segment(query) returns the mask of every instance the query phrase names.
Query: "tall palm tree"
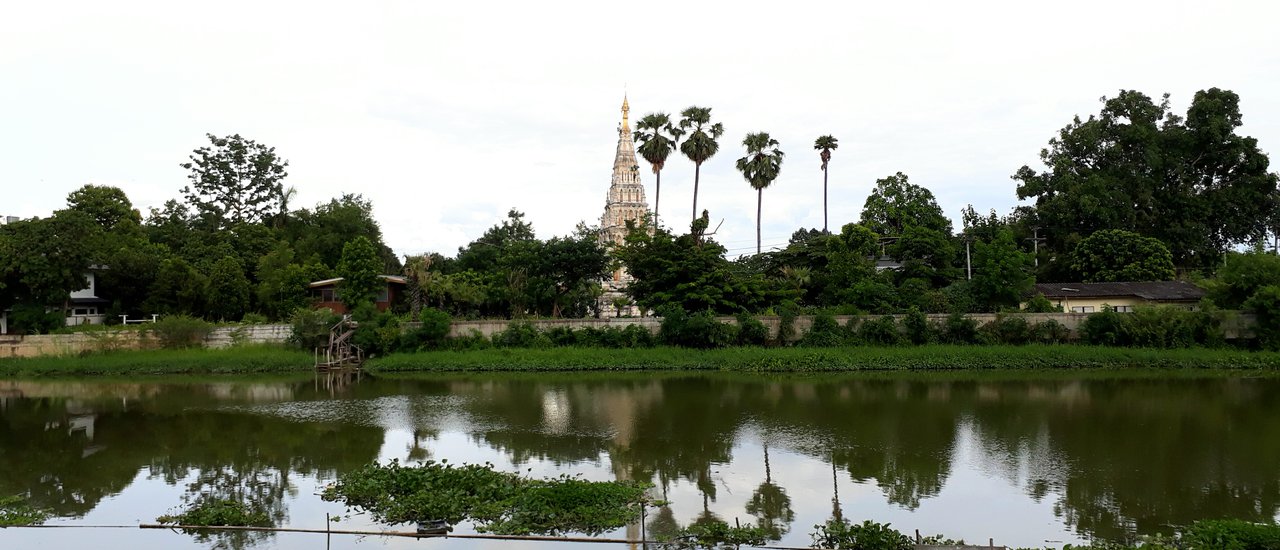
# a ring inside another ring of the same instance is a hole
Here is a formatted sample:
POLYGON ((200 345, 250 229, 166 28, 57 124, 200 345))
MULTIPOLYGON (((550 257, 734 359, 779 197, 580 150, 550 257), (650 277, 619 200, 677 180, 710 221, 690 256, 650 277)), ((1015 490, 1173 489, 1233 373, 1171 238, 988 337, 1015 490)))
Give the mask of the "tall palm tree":
POLYGON ((765 188, 772 184, 779 174, 784 154, 778 148, 779 142, 771 138, 767 132, 760 132, 747 135, 743 142, 748 155, 737 160, 736 166, 749 183, 758 193, 757 222, 757 253, 761 253, 761 227, 762 193, 765 188))
POLYGON ((814 145, 814 149, 820 151, 821 164, 821 168, 824 174, 824 190, 823 194, 824 214, 824 224, 823 229, 824 233, 828 233, 827 214, 827 184, 828 166, 831 155, 831 151, 838 148, 838 140, 830 135, 824 135, 817 138, 814 145))
POLYGON ((654 220, 655 228, 658 224, 660 193, 660 184, 661 172, 670 153, 676 149, 679 138, 683 133, 682 129, 672 124, 667 113, 652 113, 646 115, 637 122, 637 129, 633 134, 633 138, 642 144, 637 150, 644 159, 651 164, 652 171, 655 175, 654 220))
POLYGON ((695 182, 692 213, 693 220, 698 219, 697 198, 699 185, 701 164, 716 154, 718 147, 717 139, 723 135, 724 129, 722 124, 718 123, 711 124, 711 108, 692 106, 681 112, 680 130, 689 132, 689 137, 684 143, 680 144, 680 150, 685 156, 695 163, 695 182))

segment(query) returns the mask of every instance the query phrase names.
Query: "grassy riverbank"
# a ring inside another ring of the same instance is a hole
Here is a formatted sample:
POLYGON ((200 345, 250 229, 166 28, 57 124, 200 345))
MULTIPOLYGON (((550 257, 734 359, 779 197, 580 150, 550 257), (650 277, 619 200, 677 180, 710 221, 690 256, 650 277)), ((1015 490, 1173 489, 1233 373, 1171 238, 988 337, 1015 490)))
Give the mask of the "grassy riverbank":
POLYGON ((776 348, 737 348, 702 350, 668 347, 621 349, 587 348, 515 349, 495 349, 395 354, 369 361, 365 367, 371 372, 579 371, 672 370, 702 370, 760 372, 822 372, 900 370, 1122 368, 1144 367, 1151 368, 1280 369, 1280 353, 1243 351, 1230 349, 1156 349, 1100 347, 1076 345, 980 346, 929 345, 912 347, 776 348))
POLYGON ((117 351, 74 356, 47 356, 43 357, 0 359, 0 377, 106 375, 191 374, 227 374, 309 372, 315 363, 310 353, 274 346, 244 346, 217 350, 198 349, 180 350, 117 351))

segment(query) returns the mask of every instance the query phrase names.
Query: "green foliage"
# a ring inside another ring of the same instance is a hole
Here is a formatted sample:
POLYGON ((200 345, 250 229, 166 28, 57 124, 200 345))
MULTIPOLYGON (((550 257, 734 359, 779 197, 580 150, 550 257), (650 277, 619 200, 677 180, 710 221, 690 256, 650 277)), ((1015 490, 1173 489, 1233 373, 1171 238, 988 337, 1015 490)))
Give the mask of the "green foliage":
POLYGON ((1168 96, 1158 103, 1138 91, 1122 90, 1116 98, 1104 98, 1100 115, 1077 118, 1059 132, 1041 153, 1041 161, 1051 169, 1040 173, 1024 165, 1016 174, 1018 199, 1036 199, 1029 215, 1033 223, 1050 228, 1044 248, 1064 259, 1075 243, 1099 230, 1114 229, 1132 231, 1167 244, 1175 266, 1207 268, 1213 266, 1232 245, 1251 241, 1266 232, 1276 204, 1277 175, 1268 171, 1268 160, 1255 139, 1235 134, 1242 122, 1238 96, 1231 91, 1214 88, 1197 92, 1184 118, 1171 112, 1168 96))
POLYGON ((814 316, 811 327, 800 340, 799 345, 811 347, 837 347, 845 344, 847 340, 846 331, 841 327, 832 314, 822 311, 814 316))
POLYGON ((1036 323, 1031 326, 1032 341, 1044 344, 1057 344, 1066 342, 1069 338, 1070 334, 1069 330, 1061 323, 1054 320, 1045 320, 1036 323))
POLYGON ((363 304, 372 304, 386 284, 380 276, 383 264, 378 258, 376 250, 371 242, 362 235, 344 245, 341 260, 336 269, 338 276, 343 278, 339 286, 342 302, 353 310, 363 304))
POLYGON ((130 376, 161 374, 306 373, 312 368, 313 360, 310 352, 303 352, 272 346, 237 346, 224 349, 147 350, 139 351, 111 351, 74 356, 47 356, 32 358, 0 360, 0 376, 13 377, 52 376, 87 376, 91 375, 130 376))
POLYGON ((433 308, 428 308, 420 312, 419 319, 419 326, 405 332, 401 337, 400 349, 418 351, 441 348, 444 344, 450 330, 452 319, 447 313, 433 308))
POLYGON ((342 475, 321 493, 324 500, 341 502, 351 509, 369 513, 375 521, 392 524, 441 520, 454 524, 468 520, 475 523, 478 531, 509 535, 581 533, 597 534, 621 527, 638 518, 647 485, 635 482, 590 482, 571 476, 543 479, 529 479, 510 473, 496 471, 491 464, 457 466, 429 460, 419 466, 403 466, 394 459, 389 465, 370 464, 342 475))
POLYGON ((865 345, 896 345, 901 342, 902 337, 894 317, 889 315, 874 319, 864 319, 857 327, 857 338, 865 345))
POLYGON ((180 258, 170 258, 161 262, 154 282, 149 290, 144 306, 145 310, 160 314, 200 315, 205 311, 209 296, 209 278, 195 269, 187 262, 180 258))
POLYGON ((677 306, 687 311, 709 310, 721 314, 735 314, 741 311, 758 311, 773 302, 778 293, 761 274, 742 272, 724 257, 725 248, 714 241, 694 232, 677 237, 661 229, 652 231, 636 230, 629 233, 623 246, 614 251, 635 279, 628 285, 627 292, 642 308, 656 311, 666 306, 677 306))
POLYGON ((700 521, 683 528, 669 540, 663 541, 661 547, 680 549, 736 549, 742 546, 754 547, 766 544, 770 539, 768 530, 763 527, 751 525, 747 526, 731 526, 725 521, 713 518, 707 521, 700 521))
POLYGON ((1012 345, 1021 345, 1029 343, 1034 337, 1031 327, 1023 317, 1019 316, 998 314, 996 319, 982 326, 980 332, 984 337, 984 341, 1012 345))
POLYGON ((750 372, 823 372, 962 369, 969 370, 1000 369, 1117 368, 1143 367, 1181 369, 1263 370, 1280 368, 1280 353, 1198 348, 1165 350, 1077 345, 977 346, 935 344, 922 346, 880 347, 804 348, 797 347, 779 348, 732 347, 725 349, 697 350, 668 346, 639 349, 564 348, 513 350, 494 349, 467 351, 438 351, 413 354, 396 354, 371 360, 365 366, 371 372, 427 371, 438 372, 600 371, 677 371, 704 370, 750 372))
POLYGON ((784 154, 779 148, 779 143, 766 132, 748 133, 743 142, 747 154, 736 161, 736 167, 750 185, 758 194, 757 221, 757 255, 761 252, 761 240, 760 236, 761 224, 762 192, 774 182, 779 175, 784 154))
POLYGON ((779 322, 779 328, 777 336, 777 343, 780 345, 786 345, 794 340, 796 336, 795 320, 799 314, 799 310, 794 303, 789 302, 783 304, 778 308, 779 322))
POLYGON ((549 337, 541 332, 535 324, 524 321, 514 321, 509 323, 507 329, 493 336, 493 343, 496 347, 517 348, 544 348, 551 347, 552 343, 549 337))
POLYGON ((1054 304, 1041 293, 1037 293, 1034 297, 1027 301, 1026 305, 1022 310, 1028 313, 1047 313, 1062 312, 1062 306, 1054 304))
POLYGON ((47 334, 62 329, 66 326, 66 317, 59 311, 50 310, 44 306, 25 304, 14 305, 9 315, 9 328, 12 333, 21 334, 47 334))
POLYGON ((169 349, 180 349, 202 346, 204 339, 213 331, 213 325, 203 320, 183 315, 165 315, 149 327, 151 331, 157 338, 162 348, 169 349))
POLYGON ((877 181, 875 187, 868 196, 862 211, 860 223, 876 234, 887 236, 901 236, 908 227, 918 227, 932 230, 947 236, 951 235, 951 222, 942 212, 933 195, 928 189, 909 183, 907 175, 900 172, 877 181))
POLYGON ((977 242, 974 246, 973 277, 970 283, 970 290, 975 300, 984 310, 993 311, 1002 308, 1016 308, 1027 292, 1033 288, 1034 280, 1030 272, 1033 260, 1030 255, 1019 251, 1011 232, 1002 228, 991 243, 977 242))
POLYGON ((927 344, 934 340, 935 336, 924 313, 917 308, 912 307, 905 316, 902 323, 905 330, 907 340, 914 345, 922 345, 927 344))
POLYGON ((223 137, 207 134, 211 146, 197 148, 190 156, 190 162, 180 165, 189 171, 190 184, 182 190, 186 200, 203 215, 212 220, 218 229, 237 224, 261 222, 283 209, 284 191, 282 181, 287 175, 288 162, 277 155, 275 149, 235 135, 223 137))
POLYGON ((294 311, 289 321, 292 326, 290 343, 299 349, 311 351, 310 350, 326 347, 331 328, 340 321, 341 317, 328 308, 317 309, 301 308, 294 311))
POLYGON ((1280 285, 1269 285, 1259 288, 1244 304, 1246 309, 1254 313, 1256 317, 1255 333, 1260 347, 1273 350, 1280 349, 1280 285))
POLYGON ((105 230, 111 230, 124 223, 129 223, 135 226, 141 224, 141 216, 123 191, 117 187, 87 184, 68 195, 67 204, 70 210, 82 212, 88 215, 100 226, 105 230))
POLYGON ((1130 346, 1160 348, 1178 348, 1196 346, 1219 346, 1224 340, 1221 315, 1211 311, 1190 311, 1172 306, 1138 307, 1133 313, 1119 313, 1110 308, 1088 315, 1080 326, 1081 340, 1086 343, 1111 346, 1130 346))
POLYGON ((1280 550, 1280 526, 1273 524, 1261 524, 1238 520, 1206 520, 1196 522, 1182 532, 1180 542, 1182 547, 1192 550, 1280 550))
POLYGON ((1233 253, 1228 255, 1222 268, 1218 270, 1218 278, 1214 281, 1210 281, 1209 296, 1217 306, 1226 309, 1241 309, 1248 300, 1262 287, 1274 285, 1280 286, 1280 256, 1257 251, 1248 253, 1233 253))
POLYGON ((49 518, 49 513, 26 504, 25 499, 18 495, 0 496, 0 528, 15 526, 39 525, 49 518))
POLYGON ((223 498, 214 497, 209 495, 202 495, 197 498, 181 513, 156 517, 157 523, 163 524, 187 526, 247 526, 270 527, 272 523, 268 514, 245 503, 223 498))
POLYGON ((942 335, 942 341, 951 344, 975 344, 980 342, 978 326, 976 321, 960 313, 953 313, 946 318, 941 331, 942 335))
POLYGON ((50 218, 25 220, 0 226, 0 308, 15 303, 28 303, 34 305, 64 307, 70 293, 88 286, 86 276, 95 256, 95 243, 100 242, 101 229, 89 214, 73 210, 56 211, 50 218))
POLYGON ((757 318, 745 313, 739 313, 736 317, 738 325, 738 337, 737 344, 744 346, 762 346, 767 344, 769 339, 769 331, 767 326, 757 318))
POLYGON ((1173 259, 1168 247, 1158 239, 1143 236, 1133 232, 1115 229, 1107 229, 1094 232, 1077 244, 1071 254, 1071 269, 1078 273, 1082 282, 1111 282, 1166 281, 1173 280, 1175 275, 1173 259))
POLYGON ((669 307, 659 312, 662 316, 659 334, 659 340, 668 345, 702 349, 720 348, 732 345, 736 342, 739 328, 735 325, 721 322, 712 312, 704 311, 690 315, 682 309, 669 307))
POLYGON ((249 306, 251 290, 250 284, 239 261, 235 258, 228 256, 219 259, 214 263, 209 275, 209 305, 207 313, 209 317, 225 321, 237 320, 242 317, 249 306))
POLYGON ((814 525, 815 531, 811 533, 814 548, 850 550, 911 550, 916 547, 907 536, 885 524, 881 524, 868 520, 859 525, 843 519, 833 519, 823 524, 814 525))

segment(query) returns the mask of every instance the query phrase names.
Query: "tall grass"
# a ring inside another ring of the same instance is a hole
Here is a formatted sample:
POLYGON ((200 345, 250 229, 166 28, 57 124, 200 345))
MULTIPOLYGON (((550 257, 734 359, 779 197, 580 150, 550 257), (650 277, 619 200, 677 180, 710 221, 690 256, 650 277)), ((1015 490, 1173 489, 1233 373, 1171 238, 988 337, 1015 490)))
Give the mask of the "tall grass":
POLYGON ((490 349, 463 351, 438 351, 409 354, 395 354, 371 360, 365 367, 372 372, 440 371, 445 372, 519 371, 709 370, 757 372, 827 372, 881 370, 1019 369, 1117 368, 1280 369, 1280 353, 1198 348, 1174 350, 1063 345, 994 346, 926 345, 910 347, 771 348, 745 347, 705 350, 670 347, 631 349, 579 348, 525 349, 490 349))
POLYGON ((0 377, 62 376, 67 375, 118 375, 271 373, 309 371, 315 363, 310 353, 273 346, 256 346, 244 346, 215 350, 203 349, 124 351, 88 354, 79 356, 54 356, 0 359, 0 377))

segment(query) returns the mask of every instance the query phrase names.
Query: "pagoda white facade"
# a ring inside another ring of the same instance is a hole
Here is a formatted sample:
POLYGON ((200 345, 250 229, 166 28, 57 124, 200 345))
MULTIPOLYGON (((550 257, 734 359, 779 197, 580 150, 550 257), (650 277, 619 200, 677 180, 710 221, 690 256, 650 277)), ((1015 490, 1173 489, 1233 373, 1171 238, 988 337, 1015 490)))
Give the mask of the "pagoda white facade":
MULTIPOLYGON (((639 178, 639 165, 636 158, 634 143, 629 125, 629 104, 625 95, 622 107, 622 121, 618 131, 618 140, 610 185, 600 225, 600 237, 603 244, 610 247, 621 245, 627 233, 627 223, 641 224, 649 213, 644 187, 639 178)), ((632 305, 620 309, 615 306, 615 300, 626 296, 624 291, 631 278, 623 266, 618 266, 603 286, 604 291, 600 299, 600 312, 636 316, 641 314, 640 308, 632 305)))

